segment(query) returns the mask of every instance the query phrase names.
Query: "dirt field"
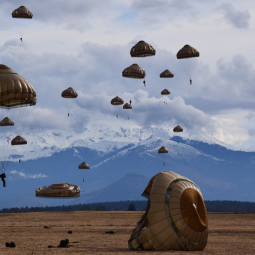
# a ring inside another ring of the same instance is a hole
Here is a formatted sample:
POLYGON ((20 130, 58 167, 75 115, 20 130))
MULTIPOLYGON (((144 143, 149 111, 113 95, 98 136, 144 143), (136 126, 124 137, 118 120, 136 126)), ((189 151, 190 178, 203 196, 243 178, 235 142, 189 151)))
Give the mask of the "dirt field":
POLYGON ((138 220, 144 212, 102 212, 84 211, 82 212, 42 213, 7 214, 0 214, 0 230, 0 255, 9 254, 26 255, 53 254, 111 254, 115 253, 120 254, 177 254, 224 254, 228 255, 239 254, 255 254, 255 214, 209 214, 209 238, 207 246, 203 252, 178 252, 174 251, 162 252, 152 252, 142 251, 136 252, 128 250, 127 241, 138 220), (48 248, 48 245, 57 246, 60 240, 68 238, 72 246, 69 248, 48 248), (16 242, 16 248, 6 248, 4 243, 12 241, 16 242), (107 234, 104 232, 113 230, 116 234, 107 234), (70 229, 73 234, 67 234, 70 229), (50 228, 43 228, 47 226, 50 228))

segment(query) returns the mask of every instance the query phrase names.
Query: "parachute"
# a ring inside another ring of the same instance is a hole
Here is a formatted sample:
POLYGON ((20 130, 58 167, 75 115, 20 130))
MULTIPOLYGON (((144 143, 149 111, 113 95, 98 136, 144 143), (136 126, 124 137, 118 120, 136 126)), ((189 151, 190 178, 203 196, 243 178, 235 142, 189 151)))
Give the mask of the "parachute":
POLYGON ((35 105, 36 103, 36 93, 33 88, 31 84, 7 66, 1 64, 0 67, 0 108, 10 108, 20 106, 28 106, 35 105))
POLYGON ((131 104, 127 103, 126 102, 123 106, 123 109, 132 109, 132 108, 131 104))
POLYGON ((167 69, 160 74, 160 78, 173 78, 174 76, 174 74, 170 71, 167 69))
POLYGON ((10 118, 6 117, 0 121, 0 126, 14 126, 14 120, 13 122, 10 118))
POLYGON ((161 95, 169 95, 170 93, 170 91, 166 89, 165 89, 161 91, 161 95))
POLYGON ((158 153, 168 153, 168 149, 164 146, 162 146, 158 151, 158 153))
POLYGON ((20 6, 19 8, 15 9, 12 13, 12 17, 15 18, 21 18, 32 19, 33 15, 31 11, 29 10, 24 6, 20 6))
MULTIPOLYGON (((36 104, 36 93, 34 89, 30 83, 6 65, 1 64, 0 67, 0 115, 4 115, 7 108, 9 117, 2 119, 0 123, 0 143, 1 151, 0 156, 1 166, 1 170, 4 171, 6 170, 9 160, 12 154, 9 150, 10 150, 9 143, 10 131, 9 127, 14 126, 14 121, 17 130, 15 132, 23 130, 23 126, 28 115, 28 111, 26 106, 32 106, 36 104), (9 133, 5 133, 7 130, 9 133)), ((12 141, 12 145, 26 144, 27 143, 25 139, 17 135, 12 141)))
POLYGON ((82 162, 78 167, 80 169, 90 169, 90 167, 86 162, 82 162))
POLYGON ((131 57, 143 57, 152 56, 156 54, 156 50, 149 44, 142 40, 135 45, 131 48, 130 53, 131 57))
POLYGON ((128 67, 123 70, 122 75, 124 77, 131 78, 142 79, 144 78, 146 74, 144 69, 143 69, 137 64, 132 64, 132 65, 128 67))
MULTIPOLYGON (((62 91, 61 95, 63 98, 70 99, 74 99, 78 97, 78 93, 71 87, 68 87, 68 88, 62 91)), ((64 105, 66 106, 68 112, 67 116, 68 116, 71 114, 69 113, 70 111, 73 107, 73 102, 68 102, 70 103, 64 105)))
POLYGON ((80 195, 80 187, 76 185, 65 183, 61 183, 59 184, 53 184, 48 186, 40 187, 35 190, 35 194, 36 196, 45 197, 66 198, 64 197, 79 197, 80 195))
MULTIPOLYGON (((200 53, 194 48, 189 45, 185 45, 182 49, 179 50, 176 56, 177 56, 177 59, 184 59, 188 58, 199 57, 200 55, 200 53)), ((192 85, 191 73, 190 76, 190 85, 192 85)))
POLYGON ((152 177, 149 182, 142 195, 148 198, 147 208, 145 213, 137 223, 137 225, 129 239, 128 244, 130 250, 176 250, 195 251, 202 250, 206 247, 208 236, 208 218, 206 209, 201 191, 197 185, 189 179, 174 172, 170 171, 163 171, 152 177))
POLYGON ((23 21, 27 21, 28 19, 32 19, 33 15, 31 11, 29 10, 24 6, 20 6, 19 8, 15 9, 12 13, 12 18, 19 19, 19 21, 17 22, 15 22, 19 29, 20 39, 21 43, 23 40, 23 38, 24 30, 27 24, 24 24, 27 22, 23 22, 23 21), (21 21, 22 20, 22 23, 21 21))
POLYGON ((194 48, 189 45, 185 45, 183 48, 178 51, 177 55, 177 59, 189 58, 194 57, 199 57, 200 53, 194 48))
POLYGON ((181 126, 177 125, 178 126, 174 127, 173 132, 183 132, 183 128, 181 126))
POLYGON ((114 105, 122 105, 124 103, 123 99, 117 96, 115 97, 111 100, 111 104, 114 105))
POLYGON ((67 88, 66 90, 62 91, 61 96, 64 98, 77 98, 78 96, 77 92, 71 87, 67 88))
POLYGON ((26 139, 18 135, 17 137, 16 135, 16 137, 12 139, 11 144, 12 145, 22 145, 27 144, 27 143, 26 139))

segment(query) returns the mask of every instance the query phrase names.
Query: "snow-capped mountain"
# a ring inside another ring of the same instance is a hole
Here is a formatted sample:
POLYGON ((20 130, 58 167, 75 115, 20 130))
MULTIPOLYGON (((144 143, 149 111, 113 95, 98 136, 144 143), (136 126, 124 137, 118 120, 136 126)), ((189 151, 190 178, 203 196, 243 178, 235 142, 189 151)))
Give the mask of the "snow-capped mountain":
POLYGON ((6 172, 7 176, 7 188, 0 187, 1 196, 0 208, 5 208, 21 206, 36 206, 94 202, 99 201, 109 201, 139 199, 147 183, 152 176, 163 170, 174 171, 193 180, 201 189, 205 200, 230 200, 255 201, 255 193, 253 183, 255 175, 255 152, 234 151, 218 144, 184 139, 177 137, 170 138, 167 132, 160 130, 145 130, 137 129, 132 131, 124 129, 120 130, 103 130, 96 132, 85 130, 83 134, 76 137, 61 133, 50 133, 31 142, 30 151, 23 151, 24 156, 19 164, 16 160, 10 163, 6 172), (80 198, 64 200, 36 198, 34 192, 36 188, 60 182, 66 182, 79 185, 82 191, 80 198), (83 161, 87 162, 92 169, 86 170, 78 169, 78 165, 83 161), (158 150, 162 145, 168 148, 168 154, 159 154, 158 150))

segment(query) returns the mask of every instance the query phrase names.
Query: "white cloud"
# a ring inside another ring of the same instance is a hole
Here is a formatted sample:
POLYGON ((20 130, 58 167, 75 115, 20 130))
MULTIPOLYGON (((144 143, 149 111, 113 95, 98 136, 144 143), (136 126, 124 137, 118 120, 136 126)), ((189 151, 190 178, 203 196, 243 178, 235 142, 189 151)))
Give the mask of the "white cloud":
POLYGON ((229 3, 226 3, 221 6, 221 11, 222 9, 224 13, 224 17, 227 22, 237 28, 241 29, 248 28, 251 16, 248 10, 239 10, 235 9, 233 5, 229 3))
POLYGON ((28 174, 22 171, 12 170, 10 172, 11 175, 16 175, 25 179, 35 179, 46 178, 47 176, 47 175, 39 173, 37 174, 28 174))

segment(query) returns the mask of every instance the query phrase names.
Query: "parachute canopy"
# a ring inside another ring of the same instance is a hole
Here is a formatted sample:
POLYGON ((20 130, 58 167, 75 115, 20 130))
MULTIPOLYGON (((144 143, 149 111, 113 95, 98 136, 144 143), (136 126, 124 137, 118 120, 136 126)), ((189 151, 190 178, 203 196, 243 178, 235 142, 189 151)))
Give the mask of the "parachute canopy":
POLYGON ((30 105, 35 105, 36 103, 36 93, 33 88, 31 84, 18 74, 12 70, 12 69, 5 65, 0 64, 0 108, 7 108, 23 106, 30 105))
POLYGON ((79 197, 80 195, 80 188, 79 186, 66 183, 61 183, 59 184, 54 184, 47 186, 37 188, 35 191, 36 196, 49 197, 57 197, 61 198, 66 197, 79 197))
POLYGON ((170 71, 167 69, 160 74, 160 78, 173 78, 174 76, 174 74, 170 71))
POLYGON ((147 250, 190 250, 194 251, 198 250, 202 250, 206 247, 208 236, 208 219, 207 212, 201 192, 198 186, 193 182, 187 178, 171 171, 163 171, 152 177, 144 191, 143 196, 148 197, 147 209, 145 213, 137 223, 137 226, 134 230, 128 242, 129 249, 134 250, 138 250, 142 249, 147 250))
POLYGON ((126 103, 123 105, 123 109, 132 109, 132 106, 128 103, 126 103))
POLYGON ((181 126, 177 125, 178 126, 174 127, 173 132, 183 132, 183 128, 181 126))
POLYGON ((14 126, 14 123, 10 118, 6 117, 0 121, 0 126, 14 126))
POLYGON ((144 41, 141 40, 135 45, 131 48, 130 53, 131 57, 144 57, 151 56, 155 55, 156 51, 152 46, 144 41))
POLYGON ((15 18, 21 18, 32 19, 33 15, 31 11, 29 10, 24 6, 20 6, 19 8, 15 9, 12 13, 12 17, 15 18))
POLYGON ((16 135, 16 137, 12 139, 11 144, 12 145, 22 145, 27 144, 26 138, 25 140, 23 137, 22 137, 18 135, 17 137, 16 135))
POLYGON ((158 151, 158 153, 168 153, 168 149, 164 146, 162 146, 158 151))
POLYGON ((183 48, 178 51, 177 55, 177 59, 188 58, 195 57, 199 57, 200 54, 199 53, 197 50, 189 45, 185 45, 183 48))
POLYGON ((61 96, 64 98, 77 98, 78 96, 77 92, 71 87, 68 88, 62 92, 61 96))
POLYGON ((143 69, 137 64, 132 64, 132 65, 128 67, 123 70, 122 75, 123 77, 132 78, 142 79, 144 78, 146 74, 144 69, 143 69))
POLYGON ((115 97, 111 100, 111 104, 114 105, 122 105, 124 103, 123 99, 117 96, 115 97))
POLYGON ((90 167, 86 162, 82 162, 78 167, 80 169, 90 169, 90 167))
POLYGON ((165 89, 161 91, 161 95, 169 95, 170 93, 170 91, 166 89, 165 89))

